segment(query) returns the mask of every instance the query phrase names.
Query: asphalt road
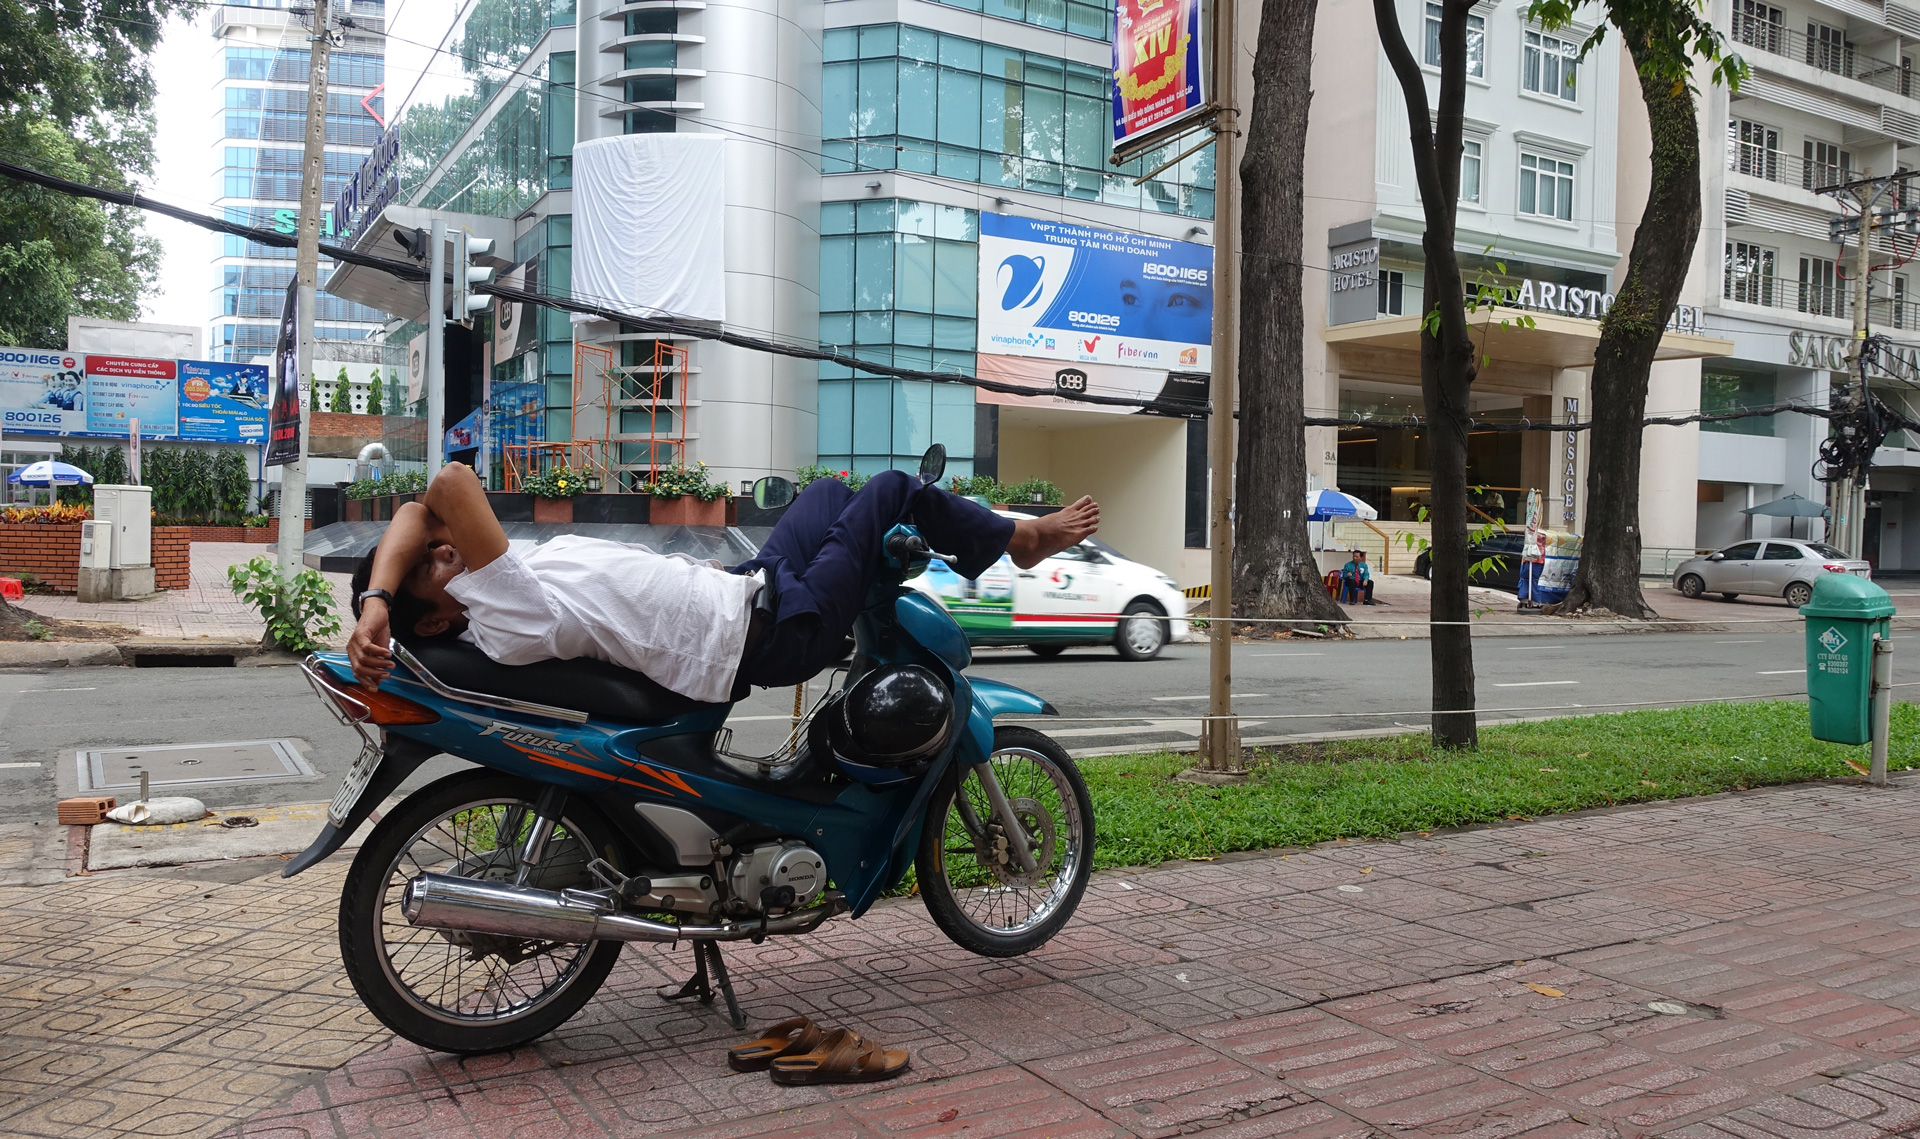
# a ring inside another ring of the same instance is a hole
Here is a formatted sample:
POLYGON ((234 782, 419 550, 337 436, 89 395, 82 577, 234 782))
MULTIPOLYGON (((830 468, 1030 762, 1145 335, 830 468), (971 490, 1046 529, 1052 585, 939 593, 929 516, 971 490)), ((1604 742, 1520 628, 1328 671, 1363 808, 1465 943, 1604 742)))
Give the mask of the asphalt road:
MULTIPOLYGON (((87 749, 289 738, 316 775, 277 781, 202 785, 186 791, 216 808, 325 800, 358 751, 357 736, 331 718, 294 668, 80 669, 0 673, 0 822, 49 819, 54 801, 80 790, 76 753, 87 749)), ((1804 691, 1802 637, 1796 633, 1618 635, 1485 639, 1476 645, 1476 677, 1484 721, 1552 714, 1551 708, 1604 706, 1636 701, 1695 700, 1804 691)), ((1235 646, 1233 688, 1246 739, 1272 738, 1374 728, 1424 728, 1430 670, 1427 640, 1320 642, 1286 641, 1235 646)), ((1075 649, 1045 661, 1021 649, 981 649, 973 671, 1039 693, 1064 714, 1045 729, 1074 751, 1134 750, 1193 740, 1205 705, 1207 666, 1205 645, 1172 645, 1154 662, 1128 663, 1108 649, 1075 649)), ((793 693, 758 692, 735 711, 736 751, 771 751, 785 732, 793 693)), ((408 785, 421 784, 461 765, 446 757, 424 766, 408 785)))

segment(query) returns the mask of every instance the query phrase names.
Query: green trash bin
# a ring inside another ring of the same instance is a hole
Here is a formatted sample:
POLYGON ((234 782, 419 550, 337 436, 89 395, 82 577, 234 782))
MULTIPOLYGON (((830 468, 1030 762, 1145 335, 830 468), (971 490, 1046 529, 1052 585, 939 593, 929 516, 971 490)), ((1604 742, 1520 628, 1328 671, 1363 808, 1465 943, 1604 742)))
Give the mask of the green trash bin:
POLYGON ((1870 692, 1873 638, 1890 636, 1890 619, 1896 610, 1885 590, 1866 579, 1849 574, 1825 573, 1816 582, 1811 601, 1798 610, 1806 620, 1806 662, 1812 736, 1820 740, 1851 745, 1871 742, 1870 692))

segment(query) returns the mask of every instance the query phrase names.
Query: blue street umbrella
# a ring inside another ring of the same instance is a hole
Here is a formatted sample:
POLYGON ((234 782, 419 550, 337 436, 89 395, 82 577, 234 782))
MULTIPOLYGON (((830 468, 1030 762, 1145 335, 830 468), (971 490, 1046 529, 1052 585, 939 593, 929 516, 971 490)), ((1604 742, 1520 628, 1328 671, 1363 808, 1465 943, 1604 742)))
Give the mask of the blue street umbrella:
POLYGON ((1329 488, 1307 493, 1308 521, 1324 521, 1332 519, 1353 518, 1364 520, 1378 519, 1377 511, 1366 502, 1336 489, 1329 488))
POLYGON ((83 485, 92 485, 95 480, 92 476, 80 468, 53 460, 42 460, 22 468, 9 475, 7 481, 12 484, 42 487, 83 485))

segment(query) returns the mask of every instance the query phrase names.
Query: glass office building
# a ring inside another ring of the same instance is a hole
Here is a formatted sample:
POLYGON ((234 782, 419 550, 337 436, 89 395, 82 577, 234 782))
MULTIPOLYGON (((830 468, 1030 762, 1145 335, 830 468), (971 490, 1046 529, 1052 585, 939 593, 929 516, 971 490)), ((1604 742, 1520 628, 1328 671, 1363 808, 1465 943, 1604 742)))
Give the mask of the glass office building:
MULTIPOLYGON (((251 5, 214 8, 214 63, 219 102, 214 125, 215 203, 231 221, 294 232, 299 207, 310 59, 302 16, 290 0, 257 0, 251 5)), ((385 69, 384 0, 360 0, 353 6, 356 26, 330 54, 322 196, 327 208, 372 148, 383 126, 385 69)), ((232 235, 215 235, 206 357, 226 361, 246 361, 272 352, 286 289, 293 277, 294 250, 261 245, 232 235)), ((322 292, 318 300, 315 327, 320 359, 379 363, 380 354, 373 342, 387 314, 322 292)), ((331 265, 323 257, 319 273, 323 290, 331 265)))

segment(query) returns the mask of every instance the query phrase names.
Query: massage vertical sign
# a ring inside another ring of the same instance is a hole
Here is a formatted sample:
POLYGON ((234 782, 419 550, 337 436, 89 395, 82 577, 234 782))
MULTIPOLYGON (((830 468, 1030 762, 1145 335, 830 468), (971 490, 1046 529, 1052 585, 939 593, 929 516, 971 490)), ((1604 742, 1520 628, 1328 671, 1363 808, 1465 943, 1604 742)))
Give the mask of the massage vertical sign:
POLYGON ((1114 42, 1113 135, 1116 146, 1155 132, 1202 111, 1206 105, 1203 75, 1200 0, 1116 0, 1117 25, 1114 42))

